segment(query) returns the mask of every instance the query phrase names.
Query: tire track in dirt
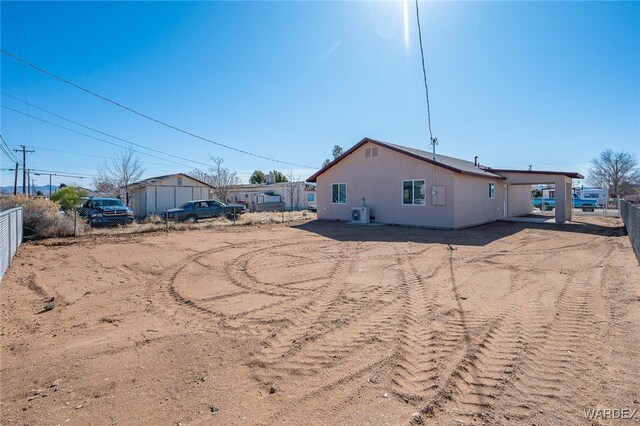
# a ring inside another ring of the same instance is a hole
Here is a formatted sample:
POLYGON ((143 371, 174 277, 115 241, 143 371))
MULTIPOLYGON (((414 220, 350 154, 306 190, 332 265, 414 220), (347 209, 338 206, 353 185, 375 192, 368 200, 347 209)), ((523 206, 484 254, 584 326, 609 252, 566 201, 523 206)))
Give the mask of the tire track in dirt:
MULTIPOLYGON (((421 410, 421 415, 413 420, 415 424, 429 420, 437 423, 440 415, 445 411, 470 418, 499 423, 507 419, 525 421, 530 419, 531 409, 545 407, 553 412, 556 417, 561 413, 567 422, 579 415, 577 403, 572 405, 574 410, 567 410, 567 401, 571 400, 573 392, 565 395, 560 394, 561 389, 576 389, 568 383, 577 379, 582 371, 586 375, 589 366, 576 355, 584 351, 585 338, 591 330, 587 322, 589 315, 588 303, 592 295, 593 277, 590 273, 587 279, 576 279, 571 275, 560 293, 555 317, 550 325, 545 322, 541 305, 535 300, 525 299, 519 302, 515 299, 492 321, 480 340, 473 338, 464 355, 456 364, 444 386, 440 388, 436 397, 421 410), (510 401, 525 399, 525 403, 515 407, 510 401), (498 420, 497 411, 505 418, 498 420)), ((518 294, 526 286, 522 286, 512 293, 518 294)))
POLYGON ((462 415, 475 416, 491 409, 494 400, 501 394, 505 381, 514 372, 514 367, 530 345, 533 316, 529 315, 523 307, 523 303, 505 304, 495 316, 469 315, 462 305, 455 273, 453 252, 450 248, 448 259, 452 295, 456 303, 456 308, 452 318, 445 321, 444 332, 435 334, 434 343, 442 347, 436 367, 441 379, 435 392, 425 401, 418 415, 411 420, 415 424, 434 421, 445 408, 453 405, 462 415))
POLYGON ((331 271, 328 282, 317 289, 313 298, 296 312, 294 317, 289 319, 289 323, 262 342, 260 350, 254 355, 256 363, 260 365, 273 363, 300 348, 301 341, 305 336, 310 337, 313 333, 313 327, 317 322, 335 303, 341 291, 341 286, 335 284, 339 280, 344 271, 348 270, 349 259, 346 255, 350 250, 343 250, 345 256, 338 259, 331 271))
MULTIPOLYGON (((603 268, 593 268, 585 274, 570 275, 557 300, 556 313, 552 321, 544 327, 544 337, 536 342, 520 365, 501 404, 504 410, 510 412, 510 417, 523 420, 529 418, 531 409, 542 410, 553 413, 558 422, 571 422, 581 415, 583 401, 578 400, 578 390, 589 382, 589 374, 592 370, 592 361, 588 355, 590 337, 594 334, 593 326, 590 322, 594 292, 601 285, 603 268), (517 398, 524 402, 515 406, 509 402, 517 398)), ((612 254, 614 248, 609 248, 599 263, 605 263, 612 254)))
MULTIPOLYGON (((428 280, 437 275, 439 271, 446 267, 446 263, 434 256, 428 257, 427 260, 435 260, 429 267, 429 274, 424 276, 418 272, 414 264, 415 257, 406 253, 398 253, 399 268, 398 277, 402 293, 402 309, 397 332, 399 339, 396 356, 395 374, 392 380, 392 390, 395 394, 406 402, 416 402, 422 400, 437 387, 438 375, 436 355, 436 350, 432 347, 435 337, 430 323, 436 315, 437 302, 440 292, 437 285, 429 286, 428 280)), ((425 255, 423 250, 419 255, 425 255)))
MULTIPOLYGON (((156 284, 156 280, 150 281, 150 289, 153 293, 153 298, 157 300, 163 310, 175 319, 181 319, 189 322, 190 326, 207 331, 211 331, 210 326, 224 326, 224 315, 214 311, 207 307, 202 305, 183 295, 176 289, 175 283, 179 275, 185 268, 191 264, 199 261, 207 256, 228 250, 242 247, 246 247, 247 243, 235 243, 222 242, 224 245, 199 252, 189 256, 179 262, 175 265, 166 269, 162 274, 160 278, 161 293, 155 293, 156 284)), ((267 244, 272 242, 272 240, 264 240, 257 243, 260 244, 267 244)))

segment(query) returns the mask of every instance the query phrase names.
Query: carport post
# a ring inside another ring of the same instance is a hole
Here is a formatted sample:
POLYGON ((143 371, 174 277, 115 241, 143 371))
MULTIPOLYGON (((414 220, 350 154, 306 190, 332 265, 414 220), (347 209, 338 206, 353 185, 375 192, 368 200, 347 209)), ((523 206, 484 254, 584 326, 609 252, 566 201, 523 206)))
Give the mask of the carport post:
POLYGON ((555 197, 556 201, 555 210, 555 223, 565 223, 567 220, 567 205, 570 214, 572 205, 570 184, 567 185, 566 178, 563 177, 561 180, 559 179, 555 181, 555 197), (567 192, 567 187, 570 189, 567 192))

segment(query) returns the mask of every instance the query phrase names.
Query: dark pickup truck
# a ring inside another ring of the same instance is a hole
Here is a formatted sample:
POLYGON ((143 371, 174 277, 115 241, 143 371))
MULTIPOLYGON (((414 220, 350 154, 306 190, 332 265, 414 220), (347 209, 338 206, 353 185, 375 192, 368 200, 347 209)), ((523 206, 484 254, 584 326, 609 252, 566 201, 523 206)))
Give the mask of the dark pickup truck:
POLYGON ((85 218, 91 227, 105 226, 128 225, 134 221, 134 213, 124 204, 122 200, 114 198, 105 198, 91 197, 78 208, 79 215, 85 218))
POLYGON ((169 220, 180 221, 185 221, 190 223, 194 223, 201 219, 219 217, 225 216, 230 219, 234 218, 245 212, 245 207, 241 205, 229 205, 213 200, 195 200, 184 203, 180 207, 166 210, 164 214, 166 214, 169 220))

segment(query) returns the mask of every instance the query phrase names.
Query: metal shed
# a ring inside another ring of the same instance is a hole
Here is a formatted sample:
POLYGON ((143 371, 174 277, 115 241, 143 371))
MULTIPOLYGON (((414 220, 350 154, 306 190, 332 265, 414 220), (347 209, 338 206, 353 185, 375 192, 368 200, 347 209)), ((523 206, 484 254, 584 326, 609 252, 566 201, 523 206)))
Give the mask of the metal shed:
POLYGON ((144 217, 151 214, 156 214, 160 215, 167 209, 174 208, 188 201, 202 199, 210 199, 209 192, 212 187, 208 184, 182 173, 167 175, 149 178, 135 183, 129 187, 131 208, 136 217, 144 217))

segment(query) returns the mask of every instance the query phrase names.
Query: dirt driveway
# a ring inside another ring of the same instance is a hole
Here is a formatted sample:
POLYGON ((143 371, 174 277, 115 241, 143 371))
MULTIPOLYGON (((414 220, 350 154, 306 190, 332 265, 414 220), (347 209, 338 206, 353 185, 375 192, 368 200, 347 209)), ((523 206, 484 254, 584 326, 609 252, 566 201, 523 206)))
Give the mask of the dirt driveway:
POLYGON ((1 424, 39 425, 134 424, 415 424, 452 425, 475 424, 610 424, 584 419, 584 409, 640 409, 640 336, 640 272, 626 236, 621 236, 619 218, 580 218, 590 224, 564 226, 500 223, 453 232, 397 227, 369 227, 322 222, 212 230, 51 240, 23 245, 1 285, 2 326, 1 363, 1 424), (53 298, 54 309, 42 312, 45 304, 53 298))

